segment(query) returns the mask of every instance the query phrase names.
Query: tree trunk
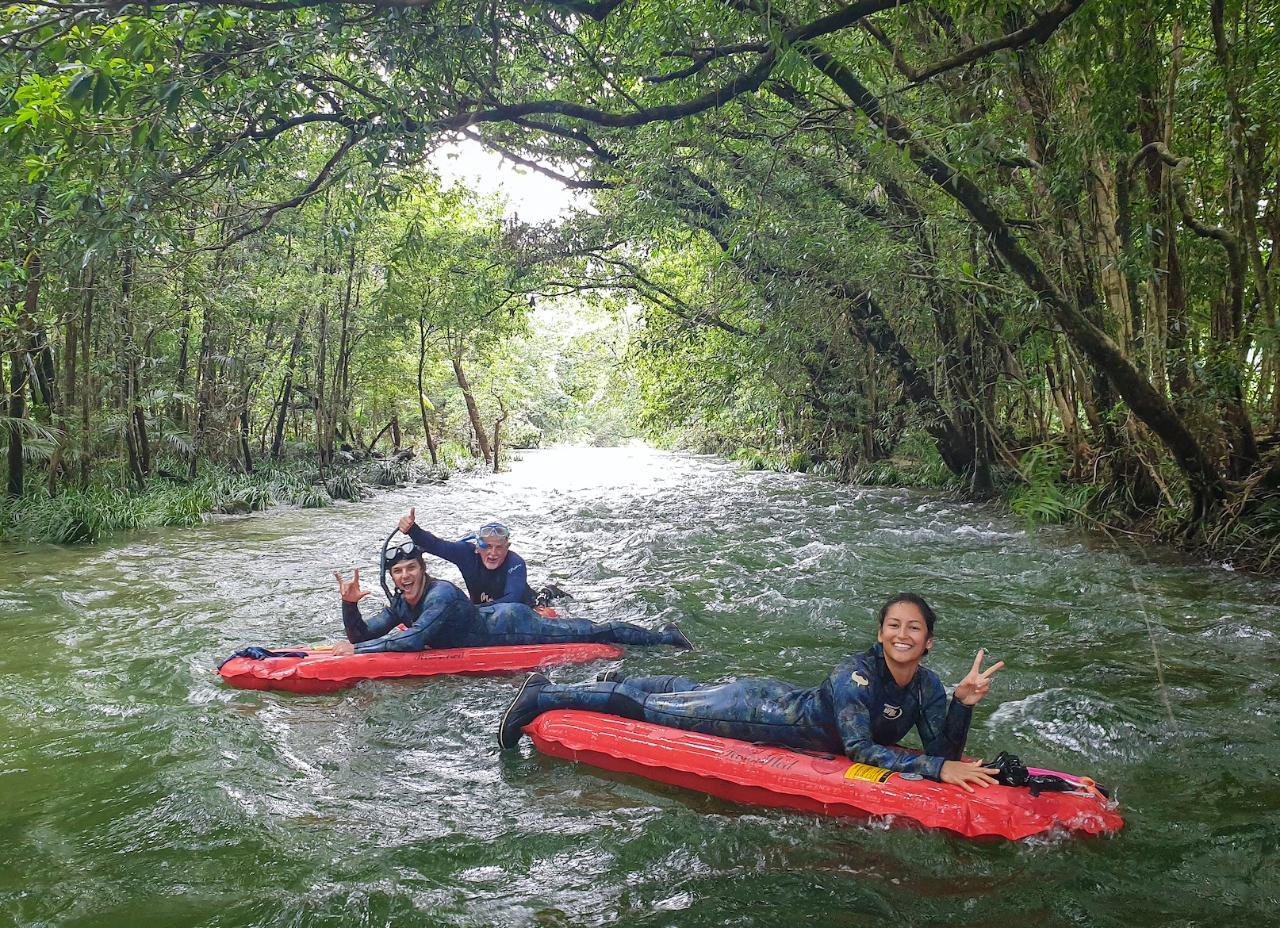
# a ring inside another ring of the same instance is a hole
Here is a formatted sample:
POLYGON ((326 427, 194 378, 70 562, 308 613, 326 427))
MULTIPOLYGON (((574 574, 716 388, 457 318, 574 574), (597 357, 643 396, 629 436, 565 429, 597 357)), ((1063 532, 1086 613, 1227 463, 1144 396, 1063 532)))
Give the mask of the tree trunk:
POLYGON ((92 412, 95 400, 91 362, 92 356, 92 336, 94 321, 94 302, 97 288, 96 265, 90 264, 86 274, 86 290, 83 302, 81 331, 82 345, 80 356, 81 375, 80 398, 80 441, 79 482, 81 486, 87 486, 92 465, 92 412))
POLYGON ((203 319, 196 381, 194 426, 192 434, 192 450, 188 471, 189 478, 194 479, 197 474, 198 461, 202 447, 210 399, 212 372, 213 332, 215 320, 212 303, 205 307, 203 319))
POLYGON ((125 444, 130 477, 139 491, 145 487, 145 479, 135 435, 131 428, 126 428, 125 435, 125 444))
POLYGON ((47 332, 39 326, 32 335, 28 361, 33 405, 38 403, 37 416, 46 424, 53 424, 60 413, 60 403, 54 366, 53 354, 47 332))
POLYGON ((877 383, 875 357, 872 351, 862 350, 864 370, 863 384, 866 412, 863 418, 861 431, 863 458, 869 462, 877 460, 877 444, 875 436, 875 424, 877 417, 877 383))
POLYGON ((427 330, 424 320, 419 316, 418 323, 420 335, 417 371, 417 382, 420 413, 425 437, 433 467, 439 464, 437 450, 428 419, 428 410, 424 379, 426 356, 426 338, 427 330))
POLYGON ((468 414, 482 455, 486 464, 490 464, 493 460, 489 444, 475 399, 464 373, 460 355, 456 355, 452 360, 453 369, 468 410, 468 414))
POLYGON ((258 455, 264 457, 268 455, 267 439, 268 433, 273 433, 276 425, 280 400, 278 393, 273 399, 272 405, 266 417, 263 419, 258 439, 258 455))
POLYGON ((279 414, 272 443, 271 457, 274 462, 281 459, 284 433, 291 407, 295 369, 303 337, 306 316, 305 310, 299 313, 282 387, 279 414))
POLYGON ((317 356, 315 378, 315 407, 317 452, 320 465, 323 469, 329 465, 331 448, 327 423, 326 389, 327 361, 328 305, 322 301, 320 309, 317 348, 317 356))
POLYGON ((500 429, 502 425, 508 417, 508 412, 501 398, 499 396, 497 400, 500 408, 500 415, 495 421, 493 431, 493 460, 492 467, 495 474, 499 472, 500 440, 500 429))
POLYGON ((10 373, 8 415, 12 420, 9 431, 7 464, 8 470, 7 492, 11 497, 18 498, 23 492, 25 474, 24 463, 23 434, 20 425, 26 414, 26 384, 27 372, 25 354, 22 344, 22 336, 20 330, 16 335, 16 344, 10 353, 10 373))
POLYGON ((1081 474, 1088 454, 1088 448, 1085 442, 1074 405, 1068 398, 1061 384, 1062 378, 1058 375, 1054 360, 1047 360, 1044 367, 1049 390, 1062 422, 1063 431, 1067 438, 1073 462, 1073 471, 1077 474, 1081 474))
POLYGON ((150 471, 150 451, 145 418, 139 400, 140 384, 136 343, 132 311, 132 294, 134 270, 134 253, 131 246, 126 248, 122 261, 121 286, 122 290, 123 336, 121 344, 123 353, 125 412, 128 419, 126 427, 126 444, 129 455, 129 464, 135 480, 141 490, 150 471))
MULTIPOLYGON (((186 390, 188 378, 189 348, 192 310, 188 294, 184 291, 181 298, 181 306, 182 320, 180 330, 179 352, 176 367, 175 392, 181 395, 186 390)), ((190 406, 179 399, 173 401, 171 408, 171 417, 188 428, 190 427, 190 417, 186 414, 190 406)))
POLYGON ((28 380, 28 354, 30 346, 30 330, 38 308, 40 291, 43 281, 43 267, 40 254, 32 248, 25 263, 27 277, 24 297, 14 337, 14 345, 10 353, 10 380, 9 415, 14 420, 10 425, 7 463, 8 467, 8 494, 15 498, 22 496, 25 480, 25 464, 22 422, 26 417, 26 396, 28 380))
POLYGON ((80 334, 80 320, 75 310, 69 310, 67 314, 66 331, 63 354, 63 382, 61 408, 64 429, 69 429, 68 421, 74 414, 77 404, 78 367, 80 334))
MULTIPOLYGON (((133 394, 133 409, 132 416, 134 433, 137 437, 137 441, 140 455, 140 463, 144 477, 150 475, 151 469, 151 456, 149 435, 144 412, 137 398, 136 388, 137 384, 135 379, 135 390, 133 394)), ((137 373, 135 369, 135 378, 137 373)))
POLYGON ((333 414, 330 420, 330 450, 334 447, 333 433, 340 423, 349 420, 349 406, 350 402, 349 389, 349 368, 351 351, 350 320, 353 307, 353 283, 356 260, 356 246, 353 238, 348 257, 346 282, 342 303, 338 357, 334 372, 333 395, 333 414))
POLYGON ((1099 156, 1094 156, 1089 186, 1092 194, 1093 220, 1097 232, 1093 237, 1095 248, 1092 258, 1101 281, 1103 297, 1120 334, 1119 348, 1128 352, 1141 341, 1142 333, 1134 320, 1134 310, 1129 301, 1130 292, 1126 280, 1117 215, 1117 184, 1110 162, 1099 156))
POLYGON ((365 450, 371 455, 378 442, 388 431, 392 430, 393 425, 396 421, 394 415, 376 434, 365 450))
MULTIPOLYGON (((75 311, 71 309, 67 316, 63 355, 63 382, 59 421, 60 430, 56 448, 50 462, 46 485, 47 492, 51 495, 56 491, 59 475, 64 468, 63 461, 72 440, 71 422, 77 405, 76 389, 78 372, 77 367, 80 337, 79 330, 80 319, 75 311)), ((84 278, 83 273, 80 280, 83 286, 84 278)))
POLYGON ((239 430, 240 446, 245 474, 253 474, 253 463, 250 446, 250 424, 249 407, 250 392, 247 384, 242 395, 242 399, 239 417, 240 428, 239 430))

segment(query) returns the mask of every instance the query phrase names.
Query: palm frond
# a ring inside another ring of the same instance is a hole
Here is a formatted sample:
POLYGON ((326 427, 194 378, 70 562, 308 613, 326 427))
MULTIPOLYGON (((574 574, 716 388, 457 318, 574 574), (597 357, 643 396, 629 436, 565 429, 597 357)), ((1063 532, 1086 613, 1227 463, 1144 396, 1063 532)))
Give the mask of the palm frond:
POLYGON ((25 441, 40 441, 55 443, 64 434, 61 429, 43 424, 27 418, 19 418, 8 416, 0 416, 0 435, 6 438, 15 432, 19 433, 25 441))

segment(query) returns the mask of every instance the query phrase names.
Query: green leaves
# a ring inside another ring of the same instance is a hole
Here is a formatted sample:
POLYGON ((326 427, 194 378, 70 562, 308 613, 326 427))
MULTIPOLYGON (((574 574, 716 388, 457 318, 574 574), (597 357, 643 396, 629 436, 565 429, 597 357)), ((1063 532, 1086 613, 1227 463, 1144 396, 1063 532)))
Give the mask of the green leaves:
POLYGON ((181 101, 183 92, 183 85, 178 81, 170 81, 161 87, 156 96, 157 102, 161 104, 167 114, 171 116, 175 114, 181 101))
POLYGON ((1083 512, 1098 488, 1089 484, 1068 482, 1064 476, 1066 455, 1062 448, 1050 445, 1041 445, 1032 448, 1025 453, 1020 463, 1022 479, 1026 482, 1011 492, 1009 500, 1011 509, 1031 525, 1050 524, 1068 521, 1083 512))
POLYGON ((93 85, 92 104, 94 110, 100 112, 104 110, 116 94, 117 88, 108 72, 98 73, 93 85))
POLYGON ((65 92, 64 97, 67 102, 77 106, 83 104, 90 96, 97 73, 89 69, 85 69, 78 72, 68 85, 65 92))

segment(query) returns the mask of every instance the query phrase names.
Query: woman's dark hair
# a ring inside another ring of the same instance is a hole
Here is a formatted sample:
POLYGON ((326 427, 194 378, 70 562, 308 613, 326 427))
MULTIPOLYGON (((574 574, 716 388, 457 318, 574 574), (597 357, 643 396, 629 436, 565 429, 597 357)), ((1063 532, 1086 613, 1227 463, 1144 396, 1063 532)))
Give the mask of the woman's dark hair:
POLYGON ((916 593, 904 592, 893 596, 879 609, 878 626, 882 627, 885 621, 887 613, 892 606, 899 603, 908 603, 918 608, 925 619, 929 636, 933 637, 936 615, 933 610, 925 600, 916 593))

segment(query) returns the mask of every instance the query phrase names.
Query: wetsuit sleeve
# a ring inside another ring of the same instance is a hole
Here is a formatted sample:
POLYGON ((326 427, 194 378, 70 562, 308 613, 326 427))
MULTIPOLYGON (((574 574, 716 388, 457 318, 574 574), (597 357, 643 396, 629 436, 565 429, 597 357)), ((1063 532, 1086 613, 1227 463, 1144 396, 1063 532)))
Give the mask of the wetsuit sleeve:
POLYGON ((385 608, 371 620, 365 621, 357 604, 343 600, 342 605, 342 615, 344 627, 348 640, 353 643, 365 642, 383 635, 400 622, 393 617, 389 609, 385 608))
POLYGON ((413 652, 427 649, 449 618, 450 612, 450 599, 461 594, 450 584, 441 582, 432 585, 422 602, 418 617, 412 625, 403 630, 395 631, 372 640, 367 640, 356 645, 356 653, 400 652, 413 652))
POLYGON ((466 542, 453 542, 444 540, 414 524, 407 533, 414 543, 425 552, 433 556, 453 563, 461 568, 465 562, 469 562, 473 555, 474 549, 472 545, 466 542))
POLYGON ((959 760, 962 756, 972 718, 972 708, 952 697, 949 706, 945 690, 937 678, 933 677, 925 688, 924 698, 917 727, 925 753, 947 760, 959 760))
MULTIPOLYGON (((871 711, 880 707, 880 701, 876 695, 874 682, 859 684, 850 673, 841 673, 832 683, 831 689, 837 726, 846 756, 855 761, 898 772, 914 773, 936 780, 940 777, 943 757, 917 754, 876 743, 871 730, 871 711)), ((869 675, 871 682, 876 678, 869 675)))
POLYGON ((506 603, 517 603, 528 604, 527 590, 528 590, 526 563, 517 555, 509 553, 507 559, 507 569, 506 580, 503 595, 487 605, 506 603))

